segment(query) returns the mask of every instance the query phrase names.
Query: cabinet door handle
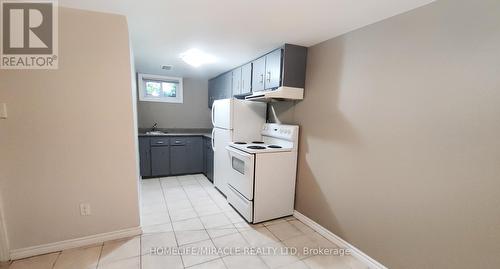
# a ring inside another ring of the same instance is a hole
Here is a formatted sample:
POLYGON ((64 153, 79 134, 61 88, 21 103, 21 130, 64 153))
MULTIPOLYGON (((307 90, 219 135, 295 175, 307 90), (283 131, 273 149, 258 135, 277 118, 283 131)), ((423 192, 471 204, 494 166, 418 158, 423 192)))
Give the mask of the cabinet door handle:
POLYGON ((164 144, 164 142, 162 141, 158 141, 155 143, 160 144, 164 144))
POLYGON ((271 72, 267 72, 267 81, 270 82, 271 80, 271 72))
POLYGON ((260 75, 261 78, 259 83, 261 83, 261 85, 264 81, 264 76, 265 75, 261 74, 260 75))

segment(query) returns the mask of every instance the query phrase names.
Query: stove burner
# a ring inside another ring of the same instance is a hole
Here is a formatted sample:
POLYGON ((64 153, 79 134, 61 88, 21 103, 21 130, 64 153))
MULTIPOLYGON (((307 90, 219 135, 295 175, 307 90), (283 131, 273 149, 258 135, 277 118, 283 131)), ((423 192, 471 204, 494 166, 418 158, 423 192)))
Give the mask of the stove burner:
POLYGON ((251 143, 256 144, 264 144, 264 142, 260 141, 254 141, 251 143))
POLYGON ((253 149, 265 149, 265 147, 261 146, 249 146, 246 148, 253 149))
POLYGON ((234 142, 234 144, 242 144, 240 145, 244 144, 248 144, 245 142, 234 142))
POLYGON ((277 149, 278 148, 283 148, 281 146, 277 145, 269 145, 268 148, 273 148, 277 149))

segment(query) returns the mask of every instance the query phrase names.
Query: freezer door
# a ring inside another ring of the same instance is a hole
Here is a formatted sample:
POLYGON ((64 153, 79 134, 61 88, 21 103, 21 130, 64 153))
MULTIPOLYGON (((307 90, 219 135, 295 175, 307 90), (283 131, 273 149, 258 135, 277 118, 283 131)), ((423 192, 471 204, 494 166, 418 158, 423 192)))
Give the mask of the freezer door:
POLYGON ((216 128, 229 129, 227 130, 233 129, 232 123, 233 119, 233 113, 232 100, 230 99, 220 99, 222 100, 218 100, 214 101, 212 108, 212 123, 215 128, 216 128))
POLYGON ((214 183, 215 187, 225 195, 227 195, 227 180, 231 169, 230 157, 228 152, 226 148, 232 140, 232 132, 233 131, 219 128, 214 128, 213 133, 214 165, 214 183))

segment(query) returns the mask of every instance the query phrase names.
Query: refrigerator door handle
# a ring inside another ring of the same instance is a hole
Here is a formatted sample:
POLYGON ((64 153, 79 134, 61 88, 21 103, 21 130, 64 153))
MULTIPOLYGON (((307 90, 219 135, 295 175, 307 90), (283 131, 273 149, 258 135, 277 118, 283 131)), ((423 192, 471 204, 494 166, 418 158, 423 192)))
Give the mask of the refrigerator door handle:
POLYGON ((215 127, 212 131, 212 135, 211 146, 213 151, 215 152, 215 144, 214 146, 215 138, 215 127))
POLYGON ((212 124, 215 128, 215 121, 214 116, 215 118, 216 101, 215 101, 212 106, 211 117, 212 124))

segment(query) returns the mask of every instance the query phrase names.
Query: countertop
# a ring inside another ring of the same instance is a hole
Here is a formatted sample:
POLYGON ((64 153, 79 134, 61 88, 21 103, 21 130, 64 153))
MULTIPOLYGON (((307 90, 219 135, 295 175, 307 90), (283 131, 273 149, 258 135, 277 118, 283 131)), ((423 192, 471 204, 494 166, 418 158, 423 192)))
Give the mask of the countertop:
POLYGON ((169 133, 159 134, 153 134, 139 133, 138 136, 141 137, 159 137, 182 136, 202 136, 210 138, 212 138, 212 134, 210 133, 184 133, 178 132, 180 133, 174 132, 167 132, 169 133))

